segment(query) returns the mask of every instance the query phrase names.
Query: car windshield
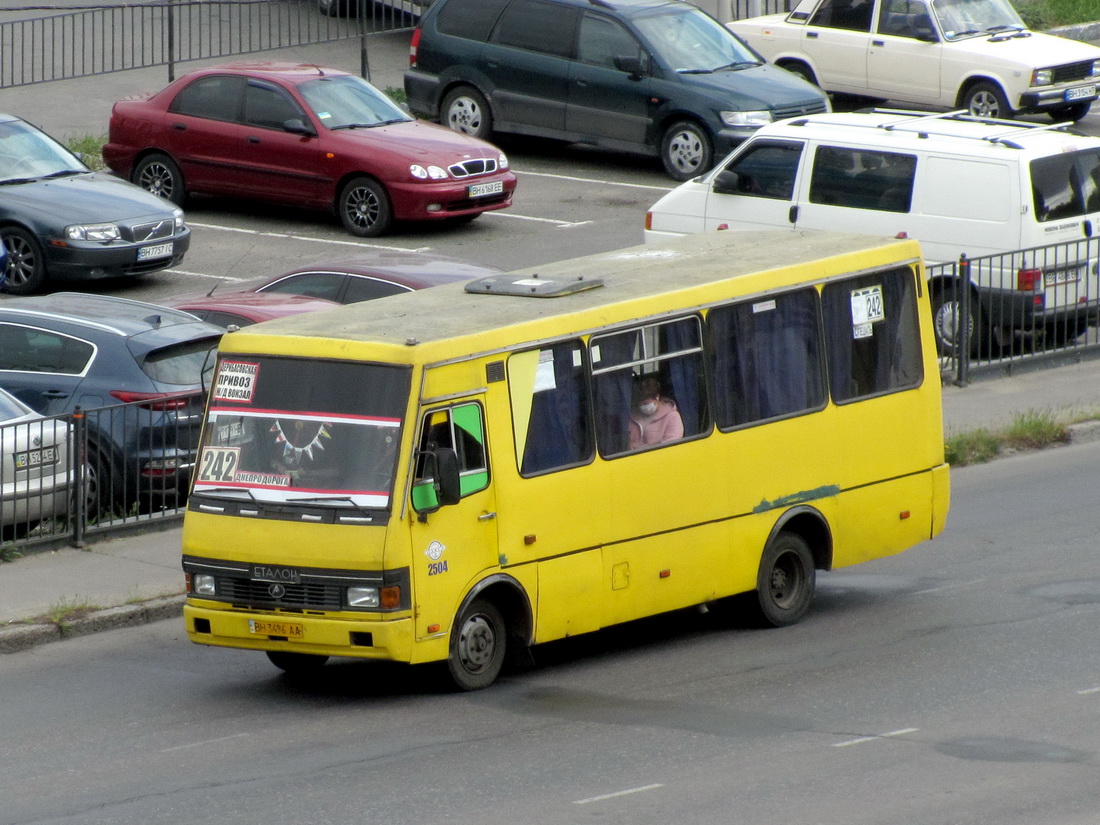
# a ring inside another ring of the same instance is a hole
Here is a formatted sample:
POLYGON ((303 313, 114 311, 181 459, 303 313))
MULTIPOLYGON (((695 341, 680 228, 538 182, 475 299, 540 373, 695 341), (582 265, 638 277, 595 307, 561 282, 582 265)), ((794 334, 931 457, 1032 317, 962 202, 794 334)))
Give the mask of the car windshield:
POLYGON ((715 20, 698 9, 690 8, 636 18, 634 22, 656 55, 676 71, 684 73, 707 73, 723 70, 733 70, 760 65, 760 59, 728 30, 715 20))
POLYGON ((414 119, 388 97, 361 78, 348 75, 336 75, 319 78, 302 83, 298 88, 301 95, 320 121, 329 129, 363 128, 407 121, 414 119))
POLYGON ((1026 25, 1012 6, 1007 0, 933 0, 932 7, 946 39, 950 40, 1009 31, 1027 29, 1026 25))
POLYGON ((218 366, 205 426, 195 492, 216 496, 245 494, 254 499, 315 506, 386 508, 389 504, 404 411, 408 399, 410 378, 408 369, 383 365, 268 356, 223 355, 218 366))
POLYGON ((33 179, 70 173, 78 173, 90 171, 76 156, 62 145, 34 127, 21 120, 0 122, 0 183, 33 179))

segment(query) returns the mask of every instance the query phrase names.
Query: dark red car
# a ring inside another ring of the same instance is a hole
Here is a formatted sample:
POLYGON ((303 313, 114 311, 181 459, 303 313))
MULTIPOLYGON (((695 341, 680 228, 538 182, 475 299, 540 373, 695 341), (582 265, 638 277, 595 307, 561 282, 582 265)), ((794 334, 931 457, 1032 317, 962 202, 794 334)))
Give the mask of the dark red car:
POLYGON ((186 74, 158 93, 118 101, 113 108, 103 158, 113 172, 181 206, 189 193, 246 197, 336 212, 350 233, 367 238, 383 235, 395 220, 469 220, 486 211, 509 207, 516 182, 504 153, 490 143, 412 118, 384 94, 356 75, 306 64, 253 62, 203 69, 186 74))
POLYGON ((332 308, 339 306, 336 302, 323 299, 284 293, 228 292, 224 293, 169 297, 162 301, 165 306, 185 311, 209 323, 225 328, 232 326, 240 328, 276 318, 332 308))

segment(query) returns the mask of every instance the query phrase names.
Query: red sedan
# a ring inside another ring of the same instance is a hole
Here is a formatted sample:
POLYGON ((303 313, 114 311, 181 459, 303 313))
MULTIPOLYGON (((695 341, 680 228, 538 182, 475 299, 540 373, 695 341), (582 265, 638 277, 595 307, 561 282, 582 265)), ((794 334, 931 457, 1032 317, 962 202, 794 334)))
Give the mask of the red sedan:
POLYGON ((351 234, 374 238, 387 232, 395 220, 471 220, 483 212, 509 207, 516 182, 503 152, 487 142, 412 118, 381 92, 356 75, 306 64, 253 62, 204 69, 188 73, 157 93, 118 101, 113 107, 103 159, 114 173, 181 206, 190 193, 246 197, 334 211, 351 234))

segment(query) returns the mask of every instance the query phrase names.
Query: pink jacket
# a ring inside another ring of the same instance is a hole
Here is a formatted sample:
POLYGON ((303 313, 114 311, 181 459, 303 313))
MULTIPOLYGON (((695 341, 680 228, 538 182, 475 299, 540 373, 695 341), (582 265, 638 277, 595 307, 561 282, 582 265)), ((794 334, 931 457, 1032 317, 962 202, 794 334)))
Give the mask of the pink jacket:
POLYGON ((636 410, 632 410, 630 416, 629 448, 633 450, 644 446, 677 440, 683 437, 684 433, 682 420, 674 402, 663 398, 659 403, 658 408, 652 416, 645 416, 636 410))

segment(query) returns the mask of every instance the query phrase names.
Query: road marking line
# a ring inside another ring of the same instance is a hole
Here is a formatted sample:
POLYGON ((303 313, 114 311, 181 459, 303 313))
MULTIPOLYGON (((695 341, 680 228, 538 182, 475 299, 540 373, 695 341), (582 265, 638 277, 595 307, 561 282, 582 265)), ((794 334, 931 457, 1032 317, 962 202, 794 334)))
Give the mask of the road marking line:
POLYGON ((879 740, 883 738, 900 736, 910 733, 916 732, 920 729, 914 728, 906 728, 877 735, 860 737, 842 742, 834 743, 832 747, 845 747, 866 742, 879 740))
POLYGON ((1100 687, 1095 687, 1091 688, 1077 691, 1078 695, 1086 695, 1096 693, 1100 693, 1100 687))
POLYGON ((188 220, 188 224, 193 227, 198 227, 229 232, 234 232, 265 237, 281 238, 293 240, 309 241, 318 243, 405 252, 409 251, 420 252, 429 251, 431 247, 420 247, 412 249, 378 244, 374 244, 348 240, 323 239, 315 237, 301 236, 285 233, 247 229, 214 224, 200 223, 188 220))
POLYGON ((606 794, 579 800, 575 800, 573 804, 585 804, 614 798, 655 789, 663 787, 663 784, 657 783, 645 786, 606 794))
POLYGON ((527 175, 547 178, 609 186, 617 186, 625 188, 635 188, 665 192, 672 191, 673 187, 639 184, 588 178, 550 173, 546 173, 512 170, 517 174, 527 175))
POLYGON ((170 748, 163 749, 158 752, 163 753, 167 753, 178 750, 207 745, 214 743, 222 742, 234 739, 248 737, 250 733, 240 733, 227 736, 175 746, 170 748))
POLYGON ((189 271, 174 269, 167 269, 162 272, 192 277, 206 278, 234 282, 244 282, 251 279, 236 278, 230 276, 214 275, 189 271))
POLYGON ((510 213, 492 213, 498 217, 509 218, 523 220, 556 224, 561 228, 569 228, 591 224, 593 221, 587 221, 571 222, 539 217, 528 216, 510 213))

